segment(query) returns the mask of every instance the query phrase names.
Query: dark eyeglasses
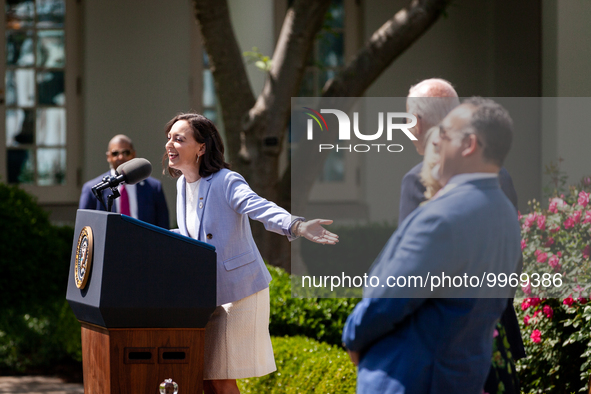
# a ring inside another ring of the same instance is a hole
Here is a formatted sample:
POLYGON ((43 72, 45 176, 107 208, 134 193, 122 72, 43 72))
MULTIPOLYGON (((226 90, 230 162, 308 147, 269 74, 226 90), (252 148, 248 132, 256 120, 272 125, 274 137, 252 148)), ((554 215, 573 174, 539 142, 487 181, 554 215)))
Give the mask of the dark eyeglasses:
POLYGON ((114 150, 114 151, 109 152, 112 157, 116 157, 120 155, 122 155, 126 157, 132 154, 130 150, 126 150, 118 151, 114 150))

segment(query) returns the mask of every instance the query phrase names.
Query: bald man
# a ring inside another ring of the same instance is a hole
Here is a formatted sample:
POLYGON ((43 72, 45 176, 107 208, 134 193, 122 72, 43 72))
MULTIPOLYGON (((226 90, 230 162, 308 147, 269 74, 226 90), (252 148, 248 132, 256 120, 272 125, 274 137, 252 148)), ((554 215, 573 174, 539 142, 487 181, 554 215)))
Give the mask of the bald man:
MULTIPOLYGON (((134 185, 119 185, 121 197, 115 200, 113 211, 124 214, 151 224, 164 228, 169 230, 169 214, 161 182, 154 178, 150 177, 134 185)), ((102 181, 104 176, 115 176, 115 171, 118 166, 136 157, 136 153, 131 139, 125 135, 121 134, 112 138, 108 145, 108 149, 106 153, 106 158, 111 170, 85 183, 82 189, 79 205, 79 209, 87 209, 104 210, 104 208, 93 194, 91 188, 102 181)), ((111 190, 107 189, 102 192, 105 204, 107 200, 107 195, 111 194, 111 190)))

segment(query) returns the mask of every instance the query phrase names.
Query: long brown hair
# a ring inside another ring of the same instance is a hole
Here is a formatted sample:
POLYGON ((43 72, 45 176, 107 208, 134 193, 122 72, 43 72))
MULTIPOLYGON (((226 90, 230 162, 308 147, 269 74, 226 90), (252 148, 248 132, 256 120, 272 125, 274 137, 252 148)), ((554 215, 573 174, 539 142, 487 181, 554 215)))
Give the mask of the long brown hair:
MULTIPOLYGON (((224 161, 224 146, 220 135, 214 124, 208 119, 202 115, 195 113, 181 113, 169 121, 165 127, 165 135, 168 136, 173 125, 178 121, 187 121, 193 133, 194 139, 199 143, 205 143, 205 152, 201 159, 199 166, 199 176, 205 177, 224 168, 230 169, 230 165, 224 161)), ((180 170, 168 167, 168 155, 165 151, 162 161, 163 169, 163 174, 167 171, 173 177, 178 177, 183 174, 180 170)))

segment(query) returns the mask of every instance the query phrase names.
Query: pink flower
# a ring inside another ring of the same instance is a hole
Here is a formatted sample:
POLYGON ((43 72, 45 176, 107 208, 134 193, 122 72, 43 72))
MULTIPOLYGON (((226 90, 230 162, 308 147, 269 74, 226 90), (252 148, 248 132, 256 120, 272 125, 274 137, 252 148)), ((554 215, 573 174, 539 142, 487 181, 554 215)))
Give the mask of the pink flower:
POLYGON ((522 312, 523 311, 527 310, 530 306, 530 300, 529 298, 525 298, 521 305, 522 312))
POLYGON ((583 258, 588 259, 590 259, 589 258, 591 254, 591 245, 587 245, 583 250, 583 258))
POLYGON ((526 218, 524 222, 524 227, 529 228, 535 223, 537 218, 537 214, 534 212, 535 213, 530 213, 526 218))
POLYGON ((560 231, 560 227, 558 224, 557 226, 549 230, 553 233, 556 233, 560 231))
POLYGON ((559 256, 557 257, 562 257, 562 252, 560 251, 558 251, 557 255, 559 256))
POLYGON ((534 307, 540 304, 541 302, 540 298, 534 297, 533 298, 529 298, 529 304, 533 307, 534 307))
MULTIPOLYGON (((522 290, 526 295, 530 295, 531 293, 531 285, 529 282, 526 286, 522 286, 522 290)), ((523 308, 523 303, 522 305, 522 310, 523 308)), ((529 302, 528 305, 529 307, 529 302)), ((524 302, 525 304, 525 301, 524 302)))
POLYGON ((522 239, 521 242, 521 250, 523 251, 527 246, 527 241, 526 239, 522 239))
POLYGON ((567 229, 573 228, 575 223, 573 218, 572 217, 568 217, 565 221, 564 224, 564 228, 567 229))
POLYGON ((549 237, 545 244, 544 245, 545 247, 549 247, 555 243, 553 242, 555 242, 553 237, 549 237))
POLYGON ((498 330, 496 328, 493 333, 493 338, 496 338, 499 334, 498 330))
POLYGON ((554 201, 549 204, 549 209, 548 207, 549 212, 553 213, 557 213, 558 212, 557 207, 558 203, 555 201, 554 201))
POLYGON ((587 211, 586 212, 585 217, 583 221, 583 224, 587 223, 591 223, 591 210, 587 211))
POLYGON ((573 305, 574 301, 572 297, 570 296, 568 297, 563 300, 563 304, 569 306, 569 307, 573 305))
POLYGON ((546 305, 543 307, 543 311, 546 316, 550 319, 553 317, 553 310, 551 306, 550 305, 546 305))
POLYGON ((578 301, 582 304, 586 304, 588 300, 589 299, 583 298, 578 298, 577 301, 578 301))
POLYGON ((541 312, 540 310, 536 310, 533 315, 533 319, 534 318, 541 312))
POLYGON ((549 258, 548 263, 549 265, 556 270, 556 268, 560 266, 559 258, 557 255, 553 255, 549 258))
POLYGON ((518 219, 520 222, 523 216, 518 209, 518 219))
POLYGON ((547 258, 547 253, 538 253, 537 257, 537 261, 540 263, 542 263, 546 262, 547 258))
POLYGON ((530 315, 529 317, 529 315, 525 315, 523 321, 525 326, 529 326, 530 315))
POLYGON ((537 224, 539 229, 543 231, 544 230, 545 230, 546 217, 544 215, 540 215, 537 219, 537 224))
POLYGON ((541 332, 537 329, 535 329, 530 336, 530 337, 534 343, 540 343, 541 341, 541 332))
POLYGON ((581 219, 582 211, 578 210, 580 211, 575 211, 572 216, 575 223, 579 223, 581 219))
POLYGON ((589 201, 589 193, 584 193, 586 192, 582 191, 579 193, 578 200, 578 204, 584 207, 585 207, 588 205, 589 201))

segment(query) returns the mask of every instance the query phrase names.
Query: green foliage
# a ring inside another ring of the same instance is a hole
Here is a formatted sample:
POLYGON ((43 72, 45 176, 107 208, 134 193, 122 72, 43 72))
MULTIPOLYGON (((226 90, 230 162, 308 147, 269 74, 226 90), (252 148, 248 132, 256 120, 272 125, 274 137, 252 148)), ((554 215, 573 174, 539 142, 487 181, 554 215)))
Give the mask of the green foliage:
POLYGON ((268 56, 262 54, 257 47, 252 47, 252 50, 250 51, 243 52, 243 56, 245 57, 248 64, 254 63, 257 68, 264 72, 270 72, 272 65, 272 59, 268 56))
POLYGON ((21 372, 28 368, 49 366, 58 361, 66 359, 80 360, 80 326, 64 299, 65 295, 73 234, 73 229, 68 227, 57 227, 50 224, 47 214, 36 203, 33 197, 15 186, 9 186, 0 183, 0 287, 2 294, 0 302, 0 369, 21 372))
POLYGON ((584 305, 589 301, 585 299, 576 300, 569 298, 563 300, 552 298, 547 299, 527 298, 517 308, 521 331, 527 357, 518 361, 516 365, 522 389, 526 393, 540 393, 544 392, 561 393, 568 393, 586 390, 591 368, 591 306, 584 305))
POLYGON ((271 374, 258 378, 240 379, 238 383, 241 393, 283 393, 287 394, 306 393, 355 393, 356 370, 345 351, 338 347, 318 342, 309 338, 301 337, 272 337, 273 346, 277 371, 271 374))
POLYGON ((57 298, 63 299, 66 287, 73 234, 73 229, 68 227, 55 227, 50 224, 47 213, 38 206, 32 196, 15 186, 9 186, 0 183, 0 288, 2 292, 0 299, 0 311, 9 308, 23 311, 30 305, 42 306, 50 304, 57 298))
POLYGON ((340 345, 343 326, 347 318, 359 300, 355 298, 293 298, 291 291, 291 280, 289 275, 279 267, 267 266, 273 278, 270 284, 271 311, 269 328, 272 335, 277 336, 287 335, 291 336, 302 335, 335 345, 340 345))

